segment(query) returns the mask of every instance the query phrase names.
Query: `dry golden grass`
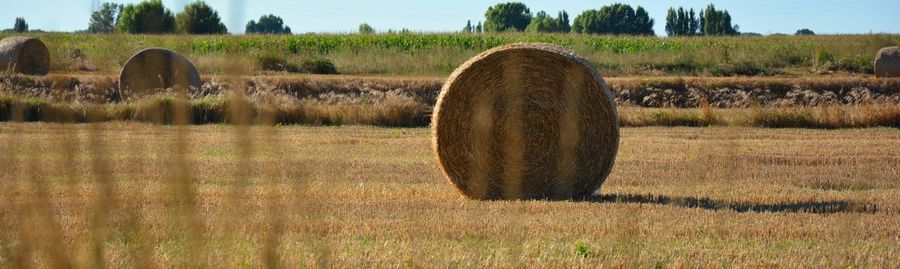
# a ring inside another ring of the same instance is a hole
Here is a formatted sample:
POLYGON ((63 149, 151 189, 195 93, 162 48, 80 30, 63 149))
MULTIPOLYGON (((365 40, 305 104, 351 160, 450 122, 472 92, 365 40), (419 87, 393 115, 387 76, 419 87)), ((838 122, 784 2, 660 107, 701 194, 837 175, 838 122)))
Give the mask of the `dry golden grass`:
POLYGON ((115 268, 144 267, 519 267, 729 267, 893 267, 900 256, 900 132, 894 129, 816 130, 736 128, 624 128, 617 163, 599 196, 587 201, 471 201, 460 196, 444 179, 432 156, 428 130, 361 127, 308 127, 158 126, 129 123, 83 125, 2 123, 0 133, 0 267, 106 266, 115 268))

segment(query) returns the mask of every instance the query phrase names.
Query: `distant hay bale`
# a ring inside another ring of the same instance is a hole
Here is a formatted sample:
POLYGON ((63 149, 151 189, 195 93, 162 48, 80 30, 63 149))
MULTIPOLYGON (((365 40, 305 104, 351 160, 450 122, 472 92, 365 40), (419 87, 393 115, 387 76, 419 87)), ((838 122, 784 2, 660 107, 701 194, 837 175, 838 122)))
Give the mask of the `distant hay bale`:
POLYGON ((875 75, 879 78, 900 77, 900 47, 896 46, 891 47, 887 47, 880 49, 876 58, 875 63, 875 75))
POLYGON ((48 49, 43 42, 36 38, 19 36, 20 37, 10 37, 0 40, 0 65, 1 71, 31 75, 45 75, 49 72, 50 62, 50 57, 48 49))
POLYGON ((570 52, 555 46, 543 44, 513 44, 489 50, 474 57, 458 68, 444 84, 433 115, 432 125, 434 149, 441 167, 451 183, 466 196, 475 199, 567 199, 588 197, 596 192, 610 172, 617 152, 619 137, 618 119, 614 97, 599 74, 589 63, 570 52))
POLYGON ((202 81, 196 68, 188 59, 173 51, 162 48, 149 48, 140 51, 130 58, 123 67, 119 79, 119 88, 123 97, 139 97, 158 93, 161 89, 174 88, 186 89, 190 87, 198 88, 202 85, 202 81))

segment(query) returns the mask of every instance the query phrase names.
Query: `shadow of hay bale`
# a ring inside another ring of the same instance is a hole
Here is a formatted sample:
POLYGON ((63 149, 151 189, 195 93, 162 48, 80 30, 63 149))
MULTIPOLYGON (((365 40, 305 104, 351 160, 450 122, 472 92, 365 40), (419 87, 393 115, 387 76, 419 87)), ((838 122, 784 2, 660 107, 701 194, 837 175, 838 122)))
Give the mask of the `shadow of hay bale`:
POLYGON ((544 44, 524 44, 520 43, 492 49, 472 58, 457 69, 444 84, 432 119, 434 148, 443 171, 451 183, 465 196, 476 199, 570 199, 590 196, 600 187, 612 168, 619 141, 618 117, 614 97, 597 71, 583 59, 561 48, 544 44))
POLYGON ((173 51, 162 48, 149 48, 140 51, 131 57, 122 68, 119 78, 119 87, 121 99, 137 99, 158 93, 163 89, 174 88, 185 89, 189 87, 200 88, 202 83, 198 70, 188 59, 173 51))
POLYGON ((681 207, 686 208, 696 208, 710 210, 729 210, 741 213, 750 212, 760 213, 761 212, 782 212, 805 213, 821 214, 842 213, 868 213, 870 214, 879 212, 878 205, 869 203, 857 203, 845 201, 804 201, 777 203, 766 203, 732 202, 717 200, 708 198, 688 197, 671 197, 662 195, 646 194, 607 194, 591 197, 585 201, 604 203, 627 203, 652 204, 681 207))
POLYGON ((894 46, 892 47, 887 47, 880 49, 876 58, 875 63, 875 76, 879 78, 900 77, 900 46, 894 46))
POLYGON ((45 75, 49 72, 50 62, 50 57, 49 52, 45 44, 37 38, 29 37, 8 37, 0 41, 0 71, 6 71, 12 73, 19 73, 29 75, 45 75))

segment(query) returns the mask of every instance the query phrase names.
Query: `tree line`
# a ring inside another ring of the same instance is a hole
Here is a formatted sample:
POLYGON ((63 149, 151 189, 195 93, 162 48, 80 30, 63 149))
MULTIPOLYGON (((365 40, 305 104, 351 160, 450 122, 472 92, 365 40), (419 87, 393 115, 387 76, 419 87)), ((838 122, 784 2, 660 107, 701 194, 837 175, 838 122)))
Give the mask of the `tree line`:
MULTIPOLYGON (((604 6, 599 9, 585 10, 569 25, 569 14, 565 11, 560 11, 555 18, 550 16, 544 11, 540 11, 533 15, 528 7, 520 2, 506 2, 489 7, 485 14, 483 32, 527 32, 550 33, 567 33, 625 35, 655 35, 653 28, 655 21, 642 6, 633 7, 627 4, 617 3, 604 6)), ((737 35, 739 27, 731 24, 731 17, 727 10, 718 10, 711 3, 706 9, 700 12, 698 17, 692 9, 687 13, 682 6, 676 11, 673 7, 666 18, 666 31, 670 36, 689 35, 737 35)), ((482 32, 481 27, 472 28, 470 20, 462 32, 482 32)))
MULTIPOLYGON (((519 1, 495 4, 487 9, 484 22, 479 21, 475 26, 470 19, 461 31, 466 33, 505 32, 566 33, 623 35, 655 35, 653 28, 655 22, 644 8, 639 5, 635 8, 627 4, 617 3, 584 11, 571 22, 567 11, 559 11, 555 17, 542 10, 533 15, 528 7, 519 1)), ((215 10, 203 1, 189 3, 179 14, 174 14, 164 6, 161 0, 148 0, 135 4, 103 3, 98 10, 92 12, 86 32, 99 33, 166 34, 170 33, 189 34, 227 34, 228 30, 215 10)), ((667 36, 728 35, 739 35, 739 25, 732 25, 732 17, 727 10, 718 10, 713 4, 709 4, 706 8, 697 12, 692 9, 687 10, 682 7, 670 8, 667 13, 665 29, 667 36)), ((270 14, 248 22, 245 28, 245 34, 291 34, 291 28, 285 25, 281 17, 270 14)), ((28 25, 23 18, 17 18, 14 27, 3 32, 29 32, 28 25)), ((359 32, 363 34, 375 33, 375 29, 364 23, 359 26, 359 32)), ((795 35, 815 35, 812 31, 806 28, 797 31, 795 35)), ((408 32, 405 28, 401 33, 408 32)))
MULTIPOLYGON (((164 6, 161 0, 150 0, 135 4, 124 5, 113 3, 103 3, 98 10, 92 13, 87 32, 94 33, 111 33, 116 32, 138 34, 166 34, 170 33, 189 34, 228 34, 228 28, 222 23, 217 11, 201 0, 188 4, 180 13, 173 15, 171 11, 164 6)), ((245 33, 276 34, 291 34, 291 28, 286 26, 280 17, 270 14, 248 22, 245 28, 245 33)))

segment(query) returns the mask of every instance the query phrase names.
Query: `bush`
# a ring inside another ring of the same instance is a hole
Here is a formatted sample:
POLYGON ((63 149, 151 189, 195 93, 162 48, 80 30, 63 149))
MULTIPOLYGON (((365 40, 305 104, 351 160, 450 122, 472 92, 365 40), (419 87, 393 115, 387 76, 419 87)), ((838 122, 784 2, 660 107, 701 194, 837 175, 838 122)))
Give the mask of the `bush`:
POLYGON ((314 58, 305 60, 301 63, 301 67, 302 71, 306 73, 319 74, 338 74, 337 70, 334 64, 330 60, 323 58, 314 58))
POLYGON ((592 255, 592 253, 588 245, 582 241, 578 241, 575 246, 575 250, 576 256, 583 258, 587 258, 592 255))
POLYGON ((815 69, 822 71, 827 71, 831 70, 833 65, 835 61, 835 56, 829 52, 820 51, 816 53, 815 69))
POLYGON ((120 14, 116 27, 118 31, 127 33, 138 34, 154 34, 173 33, 175 29, 175 19, 171 11, 165 8, 160 0, 143 1, 139 4, 130 4, 126 5, 120 14))
POLYGON ((295 65, 288 63, 286 59, 282 57, 274 55, 263 55, 258 57, 257 58, 257 64, 260 70, 268 71, 287 72, 297 72, 301 69, 295 65))
POLYGON ((200 1, 187 5, 182 12, 176 15, 176 29, 178 33, 185 34, 223 34, 227 33, 227 29, 221 20, 217 12, 204 2, 200 1))
POLYGON ((746 61, 742 61, 742 62, 723 64, 718 65, 713 67, 710 72, 716 76, 750 76, 765 75, 769 73, 765 68, 761 67, 754 62, 746 61))
POLYGON ((258 22, 252 20, 248 22, 245 28, 245 32, 248 34, 291 34, 291 30, 290 27, 284 25, 282 18, 272 14, 261 16, 258 22))
POLYGON ((774 128, 821 128, 823 127, 815 118, 811 112, 798 109, 769 109, 755 108, 751 111, 749 120, 752 126, 774 128))

